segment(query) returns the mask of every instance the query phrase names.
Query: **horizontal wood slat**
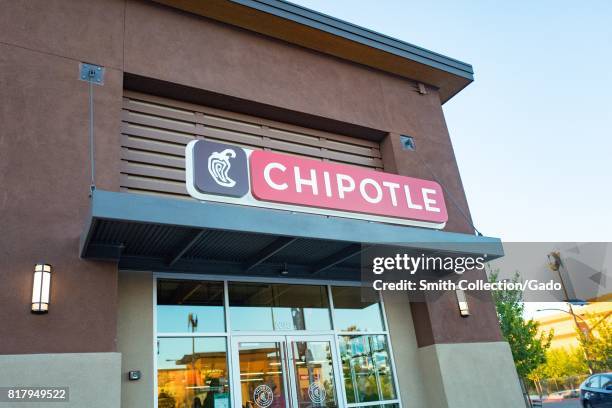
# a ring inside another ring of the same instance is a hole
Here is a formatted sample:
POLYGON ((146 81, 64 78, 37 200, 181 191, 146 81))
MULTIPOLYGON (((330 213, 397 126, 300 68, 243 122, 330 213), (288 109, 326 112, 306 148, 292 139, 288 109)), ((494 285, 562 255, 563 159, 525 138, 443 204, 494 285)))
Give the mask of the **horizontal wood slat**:
MULTIPOLYGON (((141 110, 137 106, 149 106, 149 108, 155 107, 160 110, 155 112, 167 111, 183 113, 186 112, 195 115, 199 113, 206 114, 223 118, 231 117, 231 119, 245 123, 250 123, 257 126, 267 126, 272 128, 278 127, 285 130, 298 133, 305 132, 312 135, 339 141, 346 141, 347 143, 377 148, 380 146, 377 142, 316 130, 254 117, 248 115, 225 111, 213 108, 141 93, 132 91, 124 90, 124 109, 137 112, 141 110)), ((159 113, 158 116, 180 118, 177 116, 172 116, 159 113)))
POLYGON ((128 91, 124 91, 121 131, 121 190, 146 193, 179 196, 186 196, 184 151, 186 143, 195 139, 206 139, 230 143, 254 149, 264 149, 365 167, 379 170, 383 167, 379 143, 291 125, 179 101, 128 91))

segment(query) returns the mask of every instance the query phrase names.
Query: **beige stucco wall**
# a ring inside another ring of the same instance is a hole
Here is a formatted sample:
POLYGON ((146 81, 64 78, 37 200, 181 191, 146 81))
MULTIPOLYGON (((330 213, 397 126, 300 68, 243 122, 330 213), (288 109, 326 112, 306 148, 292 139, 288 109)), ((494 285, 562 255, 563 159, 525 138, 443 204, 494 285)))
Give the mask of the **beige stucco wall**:
POLYGON ((153 310, 153 278, 151 273, 145 272, 131 272, 119 271, 119 302, 117 336, 117 349, 122 353, 121 366, 121 406, 127 408, 149 408, 154 406, 154 373, 153 310), (131 370, 140 370, 143 375, 139 381, 129 381, 126 374, 131 370))
POLYGON ((420 348, 418 352, 422 376, 428 402, 425 406, 432 408, 520 408, 525 406, 515 368, 508 343, 504 342, 488 342, 483 343, 438 344, 420 348))
POLYGON ((411 314, 409 301, 407 295, 401 291, 396 293, 385 293, 384 298, 386 315, 392 344, 395 366, 400 392, 402 403, 404 408, 430 407, 425 398, 424 386, 419 368, 419 356, 417 343, 411 314))
POLYGON ((437 408, 520 408, 525 406, 509 346, 506 342, 492 342, 439 344, 418 348, 408 297, 403 293, 384 293, 385 307, 393 349, 394 358, 402 402, 404 408, 420 407, 437 408))
POLYGON ((106 353, 76 353, 0 355, 0 385, 4 387, 18 386, 23 387, 69 387, 69 401, 64 403, 26 403, 0 402, 0 407, 4 407, 39 408, 43 406, 103 408, 118 408, 120 404, 120 353, 104 352, 106 353))

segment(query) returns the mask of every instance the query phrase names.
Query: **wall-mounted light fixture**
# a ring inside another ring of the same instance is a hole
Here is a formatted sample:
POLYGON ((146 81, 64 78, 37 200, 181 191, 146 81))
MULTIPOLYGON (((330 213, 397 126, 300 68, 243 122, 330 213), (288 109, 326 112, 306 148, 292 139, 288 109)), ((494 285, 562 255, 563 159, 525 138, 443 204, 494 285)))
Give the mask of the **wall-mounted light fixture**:
POLYGON ((466 317, 470 315, 469 307, 466 296, 465 291, 461 290, 456 290, 456 297, 457 297, 460 314, 462 317, 466 317))
POLYGON ((35 264, 34 270, 32 294, 32 307, 31 309, 32 313, 40 314, 47 313, 49 308, 50 292, 51 278, 52 266, 48 264, 41 264, 35 264))

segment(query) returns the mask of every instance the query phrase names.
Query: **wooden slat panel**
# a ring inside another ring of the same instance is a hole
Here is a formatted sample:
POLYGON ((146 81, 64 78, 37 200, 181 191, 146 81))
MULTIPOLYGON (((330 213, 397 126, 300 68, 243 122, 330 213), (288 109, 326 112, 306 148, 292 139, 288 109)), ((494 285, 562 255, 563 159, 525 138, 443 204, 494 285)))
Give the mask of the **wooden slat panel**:
POLYGON ((121 168, 121 172, 130 175, 134 175, 143 176, 176 181, 185 182, 185 171, 184 170, 173 169, 151 165, 138 163, 122 162, 121 168))
POLYGON ((187 195, 185 184, 185 166, 184 153, 185 145, 191 141, 200 138, 230 143, 249 148, 269 150, 341 163, 362 166, 378 170, 383 168, 379 143, 280 123, 250 116, 133 92, 125 91, 123 100, 121 148, 121 189, 127 191, 183 197, 187 195))
POLYGON ((208 139, 214 139, 244 146, 262 148, 266 146, 262 137, 241 133, 231 131, 222 129, 206 127, 202 131, 203 135, 208 139))
POLYGON ((381 159, 376 158, 360 157, 352 156, 344 154, 337 152, 328 151, 327 155, 330 159, 342 162, 347 164, 360 165, 375 168, 382 168, 383 164, 381 159))
POLYGON ((240 121, 262 125, 274 128, 280 128, 291 132, 310 134, 316 136, 345 142, 357 145, 372 147, 379 147, 379 143, 372 141, 327 132, 273 121, 238 113, 225 111, 204 106, 164 98, 132 91, 125 90, 124 96, 131 99, 153 103, 167 107, 189 111, 200 112, 220 117, 226 117, 231 116, 231 118, 240 121))
POLYGON ((195 135, 191 134, 184 134, 148 127, 126 123, 124 122, 121 129, 123 134, 135 136, 161 141, 185 145, 191 140, 195 139, 195 135))
POLYGON ((269 136, 269 132, 262 125, 258 125, 247 122, 241 121, 204 114, 201 119, 198 119, 201 124, 217 128, 232 130, 239 132, 243 132, 261 136, 269 136))
POLYGON ((330 150, 334 150, 369 157, 374 157, 381 158, 381 154, 379 148, 357 146, 346 143, 343 143, 332 140, 327 139, 322 146, 330 150))
POLYGON ((128 111, 137 112, 163 117, 175 119, 188 122, 195 122, 195 118, 196 116, 194 111, 175 108, 172 108, 158 104, 126 98, 123 98, 123 108, 128 111))
POLYGON ((178 199, 189 200, 194 200, 189 195, 183 194, 176 194, 168 192, 164 192, 148 190, 140 189, 132 187, 129 188, 125 187, 121 187, 119 190, 122 192, 138 193, 142 194, 153 195, 178 199))
POLYGON ((187 195, 185 183, 177 182, 173 182, 149 178, 127 175, 121 175, 121 187, 132 188, 143 190, 174 193, 175 194, 187 195))
POLYGON ((152 140, 130 137, 123 134, 122 139, 122 146, 131 148, 135 149, 168 154, 170 155, 184 157, 184 146, 177 145, 159 142, 152 140))
POLYGON ((124 111, 122 117, 124 122, 134 123, 158 128, 188 133, 192 133, 195 131, 196 127, 195 123, 182 122, 172 119, 167 119, 160 117, 126 111, 124 111))
POLYGON ((135 150, 126 148, 122 148, 121 155, 121 160, 137 163, 148 163, 154 165, 179 169, 184 170, 185 168, 185 159, 177 157, 135 150))

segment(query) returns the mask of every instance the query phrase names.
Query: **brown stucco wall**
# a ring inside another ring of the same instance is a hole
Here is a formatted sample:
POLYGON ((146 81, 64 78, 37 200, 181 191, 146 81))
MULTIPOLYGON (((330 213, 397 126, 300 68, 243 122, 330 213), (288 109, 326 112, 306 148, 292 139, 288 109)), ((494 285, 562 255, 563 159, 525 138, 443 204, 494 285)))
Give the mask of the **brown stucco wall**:
MULTIPOLYGON (((128 1, 126 9, 125 72, 238 98, 260 104, 282 107, 287 110, 362 126, 394 134, 385 148, 385 167, 392 172, 430 179, 437 178, 458 204, 448 202, 449 218, 447 230, 470 233, 469 212, 453 150, 436 89, 429 87, 426 95, 419 94, 413 81, 388 74, 236 28, 201 17, 178 11, 149 2, 128 1), (402 151, 399 142, 399 134, 408 134, 416 138, 418 149, 415 153, 402 151), (422 165, 428 162, 429 168, 422 165)), ((178 97, 182 88, 178 87, 173 96, 178 97)))
POLYGON ((92 3, 59 0, 47 2, 5 1, 0 4, 0 167, 0 278, 2 288, 0 312, 0 354, 21 353, 94 352, 115 351, 117 287, 117 269, 115 264, 85 261, 78 258, 79 238, 89 206, 88 100, 87 83, 78 80, 78 61, 90 61, 108 66, 105 85, 95 89, 98 184, 100 188, 117 189, 119 154, 119 117, 122 88, 122 38, 123 2, 92 3), (33 265, 40 260, 54 265, 50 311, 48 315, 31 315, 30 310, 33 265))
MULTIPOLYGON (((116 346, 117 267, 113 264, 79 260, 78 241, 88 207, 89 170, 87 128, 87 84, 77 79, 78 62, 87 61, 107 67, 105 85, 96 89, 97 187, 110 190, 118 190, 120 115, 124 73, 176 84, 175 97, 181 97, 180 89, 197 89, 260 106, 280 107, 294 118, 319 118, 341 128, 342 122, 390 134, 383 144, 385 170, 427 179, 438 178, 459 207, 446 200, 450 218, 446 230, 470 233, 469 212, 437 91, 430 86, 426 95, 419 94, 411 81, 143 0, 137 0, 17 2, 0 0, 0 107, 1 111, 0 146, 0 251, 0 272, 4 288, 0 316, 6 324, 0 325, 0 353, 112 351, 116 346), (54 265, 51 312, 46 316, 33 316, 28 313, 33 263, 41 259, 54 265), (400 149, 398 134, 408 134, 416 138, 417 152, 407 152, 400 149), (435 176, 421 163, 425 162, 435 171, 435 176)), ((499 336, 490 299, 472 301, 475 312, 468 320, 459 318, 452 296, 412 310, 420 346, 438 342, 480 341, 497 340, 499 336)))
POLYGON ((135 74, 207 90, 291 110, 392 132, 413 132, 427 129, 429 138, 442 142, 449 142, 441 112, 439 99, 435 91, 424 99, 417 93, 414 82, 273 39, 204 18, 147 2, 135 0, 128 2, 126 10, 125 71, 135 74), (424 110, 435 114, 428 118, 421 117, 424 110))

